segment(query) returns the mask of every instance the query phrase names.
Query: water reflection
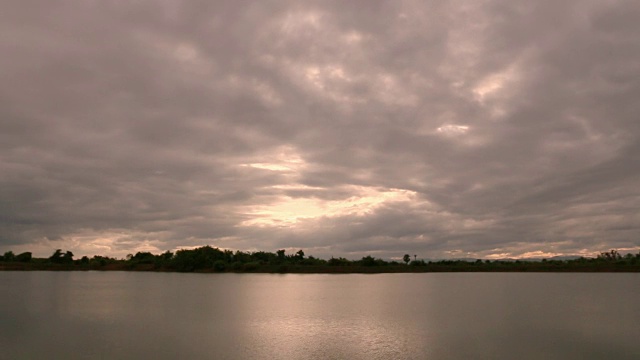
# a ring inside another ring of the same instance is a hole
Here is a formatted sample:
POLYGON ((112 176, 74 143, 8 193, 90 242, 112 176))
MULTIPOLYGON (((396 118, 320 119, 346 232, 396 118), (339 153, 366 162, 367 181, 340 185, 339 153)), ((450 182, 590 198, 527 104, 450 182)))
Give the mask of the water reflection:
POLYGON ((255 359, 450 359, 465 358, 509 359, 515 357, 526 359, 607 358, 627 359, 640 358, 639 335, 640 306, 638 302, 640 274, 417 274, 327 275, 209 274, 184 274, 100 272, 0 272, 0 345, 4 357, 21 359, 64 358, 255 359))

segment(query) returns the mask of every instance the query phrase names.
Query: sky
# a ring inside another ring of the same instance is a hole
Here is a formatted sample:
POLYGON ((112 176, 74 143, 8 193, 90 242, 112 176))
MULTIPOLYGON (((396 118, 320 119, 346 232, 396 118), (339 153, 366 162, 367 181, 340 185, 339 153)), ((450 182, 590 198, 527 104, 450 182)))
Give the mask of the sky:
POLYGON ((635 1, 582 0, 368 1, 208 1, 9 0, 0 2, 0 252, 32 251, 35 256, 49 256, 58 247, 80 256, 105 255, 119 258, 140 251, 160 252, 206 245, 244 251, 304 250, 307 255, 356 259, 369 255, 387 260, 415 254, 420 258, 505 258, 592 255, 611 249, 634 253, 640 250, 640 5, 635 1))

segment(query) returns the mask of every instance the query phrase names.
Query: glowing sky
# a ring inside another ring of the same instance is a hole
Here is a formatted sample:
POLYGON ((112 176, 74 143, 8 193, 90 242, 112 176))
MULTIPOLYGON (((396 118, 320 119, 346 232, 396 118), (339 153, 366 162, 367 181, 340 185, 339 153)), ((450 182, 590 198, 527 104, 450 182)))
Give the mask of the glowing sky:
POLYGON ((564 1, 485 0, 481 1, 80 1, 8 0, 0 5, 0 251, 33 251, 36 256, 47 256, 58 247, 79 255, 99 254, 120 257, 139 251, 157 252, 204 245, 247 251, 303 250, 316 256, 375 257, 390 258, 409 253, 424 258, 475 257, 544 257, 566 254, 591 254, 614 248, 625 252, 640 248, 640 2, 572 0, 564 1))

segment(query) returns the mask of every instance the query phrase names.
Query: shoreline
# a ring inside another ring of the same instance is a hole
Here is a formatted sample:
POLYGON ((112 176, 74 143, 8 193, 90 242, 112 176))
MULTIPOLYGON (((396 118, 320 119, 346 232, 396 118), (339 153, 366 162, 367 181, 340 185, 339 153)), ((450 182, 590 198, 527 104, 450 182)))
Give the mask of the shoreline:
POLYGON ((542 272, 557 273, 633 273, 640 272, 640 265, 625 265, 603 264, 582 266, 542 265, 538 263, 532 264, 516 264, 497 267, 491 266, 475 266, 471 263, 460 265, 443 265, 435 263, 422 266, 410 266, 406 265, 396 266, 321 266, 287 265, 276 266, 272 265, 266 265, 248 269, 231 269, 220 271, 212 269, 199 269, 191 271, 180 271, 176 269, 155 266, 151 264, 141 264, 133 266, 126 264, 110 264, 102 266, 87 266, 48 264, 8 263, 0 264, 0 271, 113 271, 146 272, 199 273, 255 273, 278 274, 373 274, 396 273, 427 273, 450 272, 497 272, 538 273, 542 272))

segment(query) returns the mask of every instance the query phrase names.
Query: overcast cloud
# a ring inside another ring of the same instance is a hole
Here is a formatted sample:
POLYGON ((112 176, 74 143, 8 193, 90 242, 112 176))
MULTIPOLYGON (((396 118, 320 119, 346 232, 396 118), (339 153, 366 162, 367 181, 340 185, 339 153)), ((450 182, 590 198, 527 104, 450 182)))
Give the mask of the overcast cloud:
POLYGON ((640 241, 640 5, 635 1, 526 1, 502 0, 470 1, 48 1, 8 0, 0 5, 0 251, 31 251, 45 257, 58 247, 79 255, 101 254, 120 257, 138 251, 161 251, 203 245, 246 251, 302 250, 316 256, 358 258, 367 255, 391 259, 410 252, 422 258, 587 255, 611 249, 638 252, 640 241))

